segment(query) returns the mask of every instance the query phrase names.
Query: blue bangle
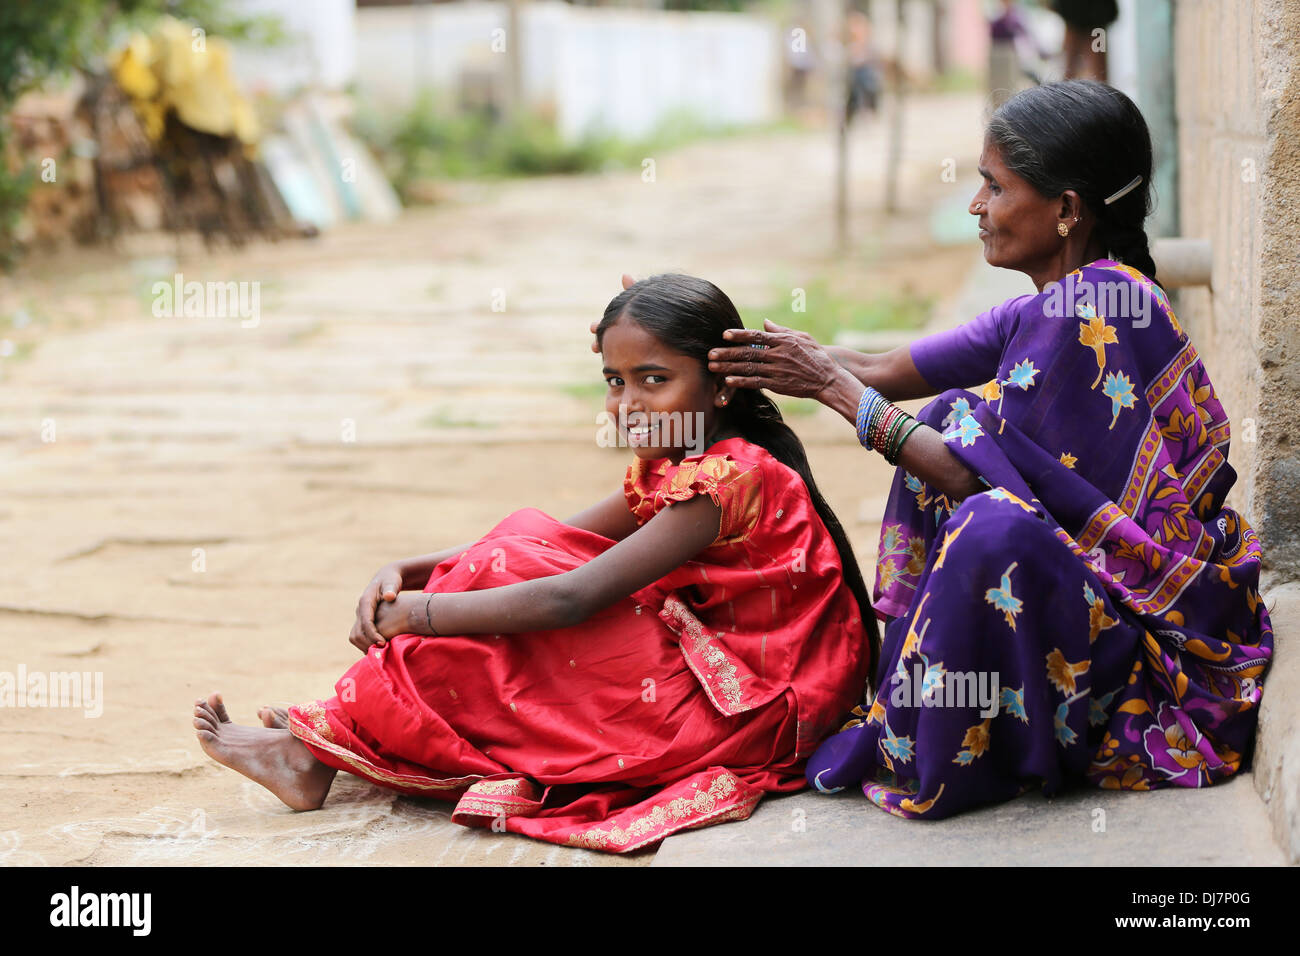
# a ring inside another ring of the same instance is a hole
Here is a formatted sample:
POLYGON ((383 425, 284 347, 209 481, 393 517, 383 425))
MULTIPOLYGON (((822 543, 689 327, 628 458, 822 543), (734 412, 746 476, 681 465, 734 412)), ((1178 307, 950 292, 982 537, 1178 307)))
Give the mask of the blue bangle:
POLYGON ((868 430, 873 412, 878 404, 885 401, 882 395, 869 385, 864 391, 858 407, 856 419, 856 428, 859 441, 864 447, 874 450, 868 439, 868 430))

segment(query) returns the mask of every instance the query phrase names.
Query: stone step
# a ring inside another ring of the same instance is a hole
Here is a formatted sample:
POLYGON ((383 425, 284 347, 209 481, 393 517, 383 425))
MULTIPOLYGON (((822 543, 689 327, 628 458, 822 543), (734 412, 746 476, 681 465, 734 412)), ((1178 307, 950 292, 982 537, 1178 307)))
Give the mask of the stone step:
POLYGON ((662 842, 652 866, 983 866, 987 865, 1044 866, 1283 866, 1288 862, 1272 835, 1266 809, 1248 773, 1207 789, 1172 788, 1142 793, 1077 788, 1048 799, 1039 793, 936 821, 901 819, 876 808, 858 791, 829 794, 806 791, 794 795, 764 798, 749 820, 677 834, 662 842))

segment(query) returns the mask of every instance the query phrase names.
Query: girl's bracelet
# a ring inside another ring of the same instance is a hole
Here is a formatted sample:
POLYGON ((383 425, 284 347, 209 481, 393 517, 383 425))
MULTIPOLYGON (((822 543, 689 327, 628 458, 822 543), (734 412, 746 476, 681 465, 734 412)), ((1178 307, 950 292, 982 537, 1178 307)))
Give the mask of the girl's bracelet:
POLYGON ((432 625, 430 614, 430 605, 432 596, 431 592, 426 599, 426 620, 431 636, 441 636, 432 625))

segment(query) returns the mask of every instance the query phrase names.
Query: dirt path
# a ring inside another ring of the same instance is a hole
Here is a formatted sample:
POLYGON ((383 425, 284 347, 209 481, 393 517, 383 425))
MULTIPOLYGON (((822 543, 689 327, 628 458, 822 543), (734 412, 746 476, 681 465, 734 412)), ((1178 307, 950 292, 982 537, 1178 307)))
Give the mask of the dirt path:
MULTIPOLYGON (((955 187, 940 180, 941 160, 952 156, 969 171, 979 147, 979 101, 968 94, 917 100, 910 113, 906 214, 889 223, 878 213, 881 143, 875 129, 858 134, 854 178, 857 250, 844 266, 828 260, 830 155, 820 134, 788 133, 728 138, 656 157, 656 182, 643 183, 639 171, 458 188, 449 204, 409 213, 394 225, 345 227, 320 239, 211 254, 188 248, 174 263, 143 253, 76 252, 32 263, 0 287, 0 316, 16 317, 17 351, 0 361, 0 524, 8 544, 0 556, 0 672, 102 672, 103 714, 89 720, 79 708, 0 710, 0 863, 449 863, 570 865, 649 862, 649 853, 623 860, 452 825, 446 805, 399 798, 354 779, 340 780, 323 811, 298 815, 203 756, 188 719, 194 697, 221 688, 237 720, 250 720, 258 703, 323 697, 356 654, 345 641, 357 595, 382 562, 475 538, 513 508, 531 505, 565 517, 618 485, 627 453, 594 444, 599 372, 585 329, 616 290, 619 273, 679 270, 709 277, 741 303, 772 301, 772 289, 827 273, 871 290, 906 286, 937 295, 955 291, 971 248, 931 250, 926 225, 930 207, 955 187), (260 320, 154 317, 148 285, 179 271, 187 280, 260 282, 260 320)), ((865 560, 872 554, 890 473, 827 412, 797 418, 820 482, 865 560)))

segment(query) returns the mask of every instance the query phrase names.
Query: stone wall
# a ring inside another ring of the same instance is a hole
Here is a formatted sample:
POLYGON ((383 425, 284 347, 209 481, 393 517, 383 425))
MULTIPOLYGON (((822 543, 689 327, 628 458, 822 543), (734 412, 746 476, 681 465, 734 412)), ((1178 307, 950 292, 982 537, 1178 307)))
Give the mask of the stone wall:
POLYGON ((1260 534, 1265 558, 1264 594, 1275 631, 1274 661, 1266 679, 1253 762, 1255 784, 1266 804, 1274 833, 1292 862, 1300 862, 1300 732, 1296 724, 1300 690, 1300 492, 1300 444, 1290 436, 1300 401, 1300 339, 1296 335, 1295 305, 1300 299, 1300 15, 1296 0, 1177 0, 1174 15, 1181 235, 1209 239, 1213 247, 1212 288, 1179 290, 1178 313, 1199 349, 1233 424, 1230 460, 1240 477, 1228 503, 1242 510, 1260 534))
POLYGON ((1174 15, 1179 153, 1181 235, 1211 240, 1214 260, 1212 289, 1181 289, 1175 306, 1200 353, 1232 421, 1231 463, 1240 476, 1228 503, 1243 512, 1261 536, 1266 562, 1266 586, 1300 579, 1300 449, 1290 435, 1300 390, 1300 342, 1296 342, 1294 308, 1300 297, 1300 130, 1300 5, 1288 0, 1177 0, 1174 15))

